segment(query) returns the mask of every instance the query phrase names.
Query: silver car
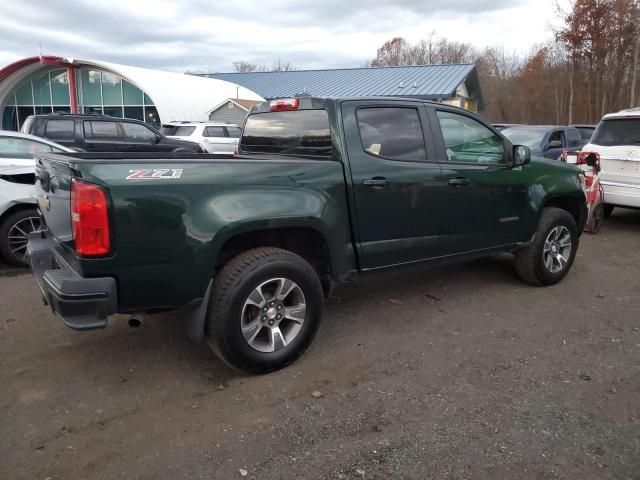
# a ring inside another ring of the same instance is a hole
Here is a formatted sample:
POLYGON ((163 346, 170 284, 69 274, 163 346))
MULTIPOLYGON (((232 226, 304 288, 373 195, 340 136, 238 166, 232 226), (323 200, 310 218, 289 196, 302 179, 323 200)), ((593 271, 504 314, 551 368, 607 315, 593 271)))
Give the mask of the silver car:
POLYGON ((34 155, 43 152, 72 152, 73 150, 42 138, 17 132, 0 130, 0 256, 0 260, 13 265, 22 266, 26 265, 26 249, 28 233, 41 229, 41 220, 36 208, 35 189, 35 168, 34 155))

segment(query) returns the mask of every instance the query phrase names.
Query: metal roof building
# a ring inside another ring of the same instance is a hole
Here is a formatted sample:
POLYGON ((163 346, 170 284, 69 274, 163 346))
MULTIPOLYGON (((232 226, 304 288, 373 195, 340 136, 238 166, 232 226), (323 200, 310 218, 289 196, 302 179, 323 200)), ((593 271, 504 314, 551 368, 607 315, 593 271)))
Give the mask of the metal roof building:
POLYGON ((347 68, 339 69, 268 72, 224 73, 202 74, 207 77, 226 81, 240 85, 268 99, 287 97, 302 93, 322 97, 381 96, 394 96, 420 98, 448 103, 474 110, 483 109, 482 95, 475 66, 471 64, 450 64, 442 65, 347 68))

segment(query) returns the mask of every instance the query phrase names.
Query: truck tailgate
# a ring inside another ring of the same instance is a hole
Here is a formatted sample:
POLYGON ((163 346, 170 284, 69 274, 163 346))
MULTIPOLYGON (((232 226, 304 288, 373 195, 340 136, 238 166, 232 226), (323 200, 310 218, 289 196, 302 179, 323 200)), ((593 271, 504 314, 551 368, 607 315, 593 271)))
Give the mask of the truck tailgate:
POLYGON ((73 175, 70 165, 66 162, 42 158, 37 158, 36 163, 36 197, 40 211, 44 219, 47 228, 51 234, 61 242, 70 245, 72 241, 72 231, 70 198, 71 182, 73 175))

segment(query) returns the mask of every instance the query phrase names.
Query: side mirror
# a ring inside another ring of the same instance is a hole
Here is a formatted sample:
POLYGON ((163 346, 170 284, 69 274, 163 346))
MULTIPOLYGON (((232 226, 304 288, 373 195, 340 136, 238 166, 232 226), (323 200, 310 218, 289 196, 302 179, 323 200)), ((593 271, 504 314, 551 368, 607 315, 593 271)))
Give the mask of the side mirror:
POLYGON ((157 144, 161 142, 162 140, 162 136, 160 134, 156 134, 155 137, 155 144, 157 144))
POLYGON ((522 145, 513 145, 513 162, 512 167, 516 167, 525 165, 530 163, 531 157, 531 151, 529 147, 522 145))
POLYGON ((562 148, 563 146, 562 141, 560 140, 553 140, 549 142, 548 147, 549 149, 558 148, 562 148))

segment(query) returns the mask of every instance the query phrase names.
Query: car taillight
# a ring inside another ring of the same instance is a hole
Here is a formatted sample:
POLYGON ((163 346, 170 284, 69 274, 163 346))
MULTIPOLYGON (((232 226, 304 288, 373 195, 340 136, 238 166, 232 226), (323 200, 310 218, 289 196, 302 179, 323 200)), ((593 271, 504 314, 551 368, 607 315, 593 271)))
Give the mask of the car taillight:
POLYGON ((105 193, 100 187, 73 179, 71 191, 71 207, 72 229, 76 252, 82 255, 102 255, 108 253, 110 249, 110 236, 107 209, 107 198, 105 193))
POLYGON ((297 110, 299 106, 299 98, 292 98, 290 99, 282 99, 272 100, 270 103, 270 111, 280 111, 293 110, 297 110))

